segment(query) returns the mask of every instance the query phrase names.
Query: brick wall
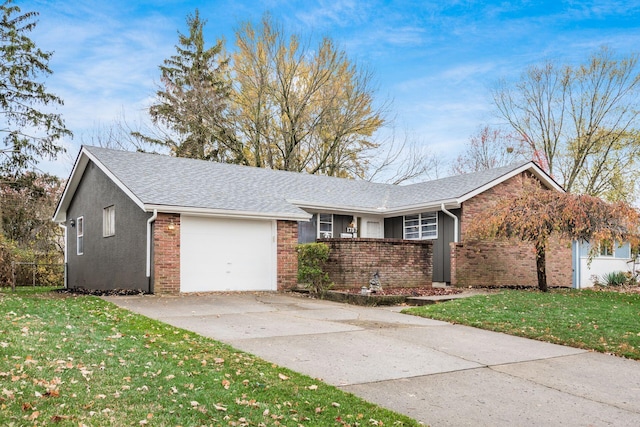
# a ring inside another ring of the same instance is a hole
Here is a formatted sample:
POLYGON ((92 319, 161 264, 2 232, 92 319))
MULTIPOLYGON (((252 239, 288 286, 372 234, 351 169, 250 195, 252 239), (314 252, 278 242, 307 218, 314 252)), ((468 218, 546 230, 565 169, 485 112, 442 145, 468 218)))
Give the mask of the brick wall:
POLYGON ((383 287, 413 287, 432 286, 432 241, 412 241, 397 239, 389 239, 385 240, 377 239, 357 238, 355 239, 325 239, 319 240, 330 246, 330 255, 327 265, 327 271, 330 278, 334 283, 334 289, 347 288, 359 288, 363 286, 368 286, 374 272, 378 271, 380 275, 380 280, 383 287))
POLYGON ((291 221, 277 221, 277 288, 279 292, 297 287, 298 261, 296 247, 298 243, 298 226, 297 222, 291 221))
POLYGON ((154 294, 178 294, 180 291, 180 215, 176 214, 158 213, 153 229, 154 289, 154 294))
POLYGON ((522 191, 524 182, 524 173, 523 173, 493 187, 464 202, 461 211, 461 233, 460 235, 461 241, 465 241, 467 229, 477 218, 481 218, 492 210, 500 199, 512 197, 522 191))
MULTIPOLYGON (((537 286, 537 279, 535 259, 535 250, 533 244, 522 242, 518 240, 506 241, 472 241, 466 237, 467 227, 477 219, 487 215, 501 198, 510 197, 522 191, 523 181, 525 174, 521 174, 493 187, 463 203, 461 225, 461 243, 451 245, 452 284, 458 286, 507 286, 511 285, 528 286, 537 286)), ((571 246, 569 241, 555 238, 550 243, 547 253, 547 280, 549 286, 572 286, 572 269, 571 246)))

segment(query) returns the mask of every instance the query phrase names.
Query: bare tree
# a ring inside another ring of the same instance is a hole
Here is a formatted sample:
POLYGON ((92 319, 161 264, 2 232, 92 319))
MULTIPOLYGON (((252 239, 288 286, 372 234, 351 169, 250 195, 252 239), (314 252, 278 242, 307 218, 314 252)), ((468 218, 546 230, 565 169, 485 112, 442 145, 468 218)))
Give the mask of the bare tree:
POLYGON ((523 160, 527 159, 526 151, 522 141, 517 134, 509 133, 502 129, 495 128, 485 125, 478 129, 477 133, 471 136, 469 141, 465 148, 464 152, 458 156, 451 166, 451 172, 454 174, 460 174, 476 172, 483 170, 504 166, 519 160, 523 160))
POLYGON ((128 151, 151 152, 169 153, 171 148, 148 141, 174 140, 178 137, 170 129, 140 120, 128 120, 123 111, 119 117, 108 123, 95 122, 92 128, 88 131, 79 135, 81 144, 128 151), (140 135, 146 135, 142 139, 140 135))
POLYGON ((424 144, 420 144, 406 133, 402 138, 398 137, 393 129, 392 134, 380 143, 378 147, 361 160, 366 169, 365 179, 369 181, 383 182, 393 184, 398 184, 428 179, 438 179, 440 170, 442 166, 442 158, 430 151, 424 144))
POLYGON ((638 71, 638 55, 632 55, 619 59, 611 49, 603 47, 589 57, 585 63, 578 66, 565 65, 561 66, 553 62, 528 68, 517 83, 510 84, 503 81, 492 94, 499 113, 525 141, 531 154, 542 161, 542 165, 569 191, 605 197, 611 200, 626 199, 634 192, 630 187, 637 176, 636 171, 640 154, 640 141, 637 137, 640 111, 640 75, 638 71))

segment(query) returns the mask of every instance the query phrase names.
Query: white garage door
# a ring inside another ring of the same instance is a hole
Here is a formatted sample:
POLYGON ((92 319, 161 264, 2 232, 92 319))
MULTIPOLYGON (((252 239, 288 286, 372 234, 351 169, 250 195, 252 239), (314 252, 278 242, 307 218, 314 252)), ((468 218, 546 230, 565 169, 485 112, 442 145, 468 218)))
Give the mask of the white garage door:
POLYGON ((193 217, 182 215, 180 229, 181 239, 180 255, 181 265, 181 292, 225 291, 276 290, 276 226, 274 221, 245 220, 193 217))

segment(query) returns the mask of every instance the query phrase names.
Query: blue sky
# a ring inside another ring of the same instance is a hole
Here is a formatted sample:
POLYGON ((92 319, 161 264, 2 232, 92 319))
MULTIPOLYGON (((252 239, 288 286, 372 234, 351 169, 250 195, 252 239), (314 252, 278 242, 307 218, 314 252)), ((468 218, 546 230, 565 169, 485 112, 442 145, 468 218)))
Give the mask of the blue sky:
POLYGON ((232 49, 235 28, 243 21, 257 22, 267 10, 289 30, 313 37, 329 36, 355 61, 374 72, 378 86, 378 99, 392 101, 389 114, 398 133, 406 133, 428 151, 437 154, 446 162, 454 159, 481 124, 499 124, 491 103, 490 90, 500 78, 515 80, 526 67, 550 59, 577 64, 602 45, 608 45, 622 55, 638 52, 640 45, 640 0, 502 1, 356 1, 344 0, 322 1, 145 1, 123 0, 101 1, 25 1, 15 0, 23 11, 39 11, 39 24, 31 35, 41 49, 54 52, 50 65, 54 73, 47 81, 48 89, 64 99, 65 105, 60 110, 76 138, 63 141, 69 152, 54 163, 42 162, 41 168, 64 177, 69 173, 83 137, 123 116, 130 122, 140 121, 152 101, 159 79, 159 65, 176 51, 177 31, 186 32, 185 17, 197 8, 206 20, 205 39, 212 44, 219 38, 226 38, 228 49, 232 49))

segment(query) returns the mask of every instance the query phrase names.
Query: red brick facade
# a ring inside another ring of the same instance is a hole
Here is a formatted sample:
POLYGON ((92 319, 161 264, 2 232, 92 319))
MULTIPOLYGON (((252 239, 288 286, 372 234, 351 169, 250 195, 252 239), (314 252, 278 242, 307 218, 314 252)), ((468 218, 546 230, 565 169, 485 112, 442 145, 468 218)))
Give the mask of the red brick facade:
POLYGON ((277 287, 278 291, 283 291, 297 287, 298 261, 296 247, 298 243, 298 224, 294 221, 277 221, 277 287))
MULTIPOLYGON (((465 238, 468 226, 491 211, 500 198, 513 196, 522 190, 524 175, 519 175, 493 187, 463 203, 461 211, 461 243, 451 243, 451 284, 457 286, 504 286, 515 285, 536 286, 535 252, 532 245, 517 241, 471 241, 465 238)), ((327 271, 336 288, 356 288, 367 286, 374 272, 379 271, 382 286, 424 287, 432 285, 433 246, 431 241, 412 241, 397 239, 358 239, 325 239, 331 250, 327 271)), ((159 213, 153 227, 153 281, 155 294, 178 294, 180 290, 180 214, 159 213)), ((283 291, 297 287, 298 260, 296 248, 298 241, 298 224, 294 221, 277 221, 277 291, 283 291)), ((551 244, 547 254, 547 277, 549 286, 572 286, 572 263, 570 242, 556 239, 551 244)))
POLYGON ((153 268, 154 294, 178 294, 180 291, 180 215, 176 214, 158 213, 153 229, 153 268))
MULTIPOLYGON (((477 219, 487 215, 495 205, 499 199, 512 196, 522 191, 523 180, 525 175, 521 174, 506 181, 464 202, 462 207, 461 230, 461 243, 451 245, 451 284, 458 286, 507 286, 511 285, 530 286, 537 286, 537 279, 534 248, 532 244, 514 240, 510 241, 470 241, 465 239, 467 227, 477 219)), ((553 239, 547 252, 547 277, 549 286, 572 286, 572 268, 571 245, 568 240, 553 239)))
POLYGON ((395 239, 379 239, 357 238, 355 239, 327 239, 319 240, 330 246, 330 254, 326 269, 335 289, 346 288, 359 288, 363 286, 368 286, 374 272, 379 271, 380 280, 383 287, 423 287, 432 285, 432 242, 395 239))
MULTIPOLYGON (((180 294, 180 214, 173 214, 159 213, 154 224, 153 241, 154 264, 153 268, 154 294, 180 294)), ((297 287, 297 273, 298 267, 296 247, 298 240, 298 227, 296 221, 277 221, 277 286, 278 292, 297 287)))

